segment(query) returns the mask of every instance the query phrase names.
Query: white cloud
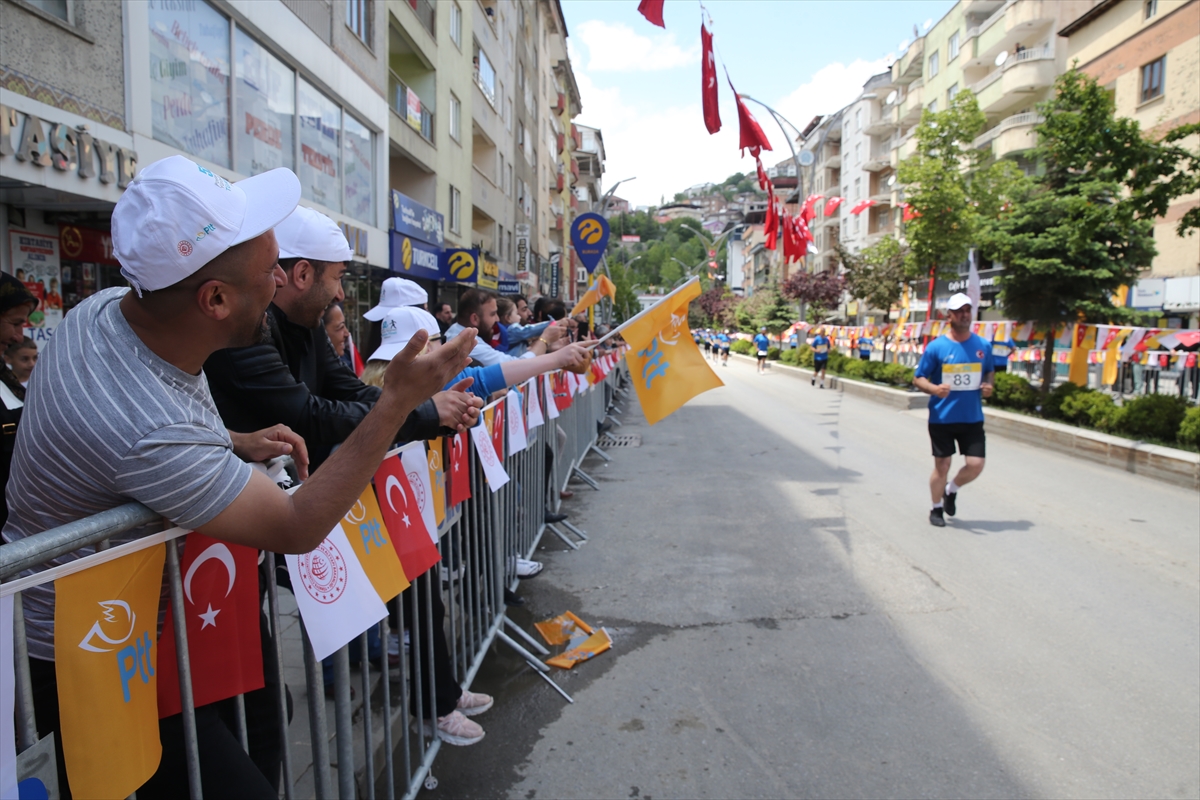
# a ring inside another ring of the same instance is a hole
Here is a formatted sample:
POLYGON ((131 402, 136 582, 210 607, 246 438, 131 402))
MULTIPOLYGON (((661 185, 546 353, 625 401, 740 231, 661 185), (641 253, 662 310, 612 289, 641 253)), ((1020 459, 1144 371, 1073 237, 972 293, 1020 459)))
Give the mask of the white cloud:
MULTIPOLYGON (((862 92, 863 85, 870 77, 886 70, 893 59, 889 56, 875 61, 856 60, 848 65, 837 62, 827 65, 816 72, 811 79, 780 100, 775 107, 788 120, 803 129, 815 116, 833 113, 850 103, 862 92)), ((786 153, 787 145, 782 139, 776 125, 774 130, 767 130, 773 145, 778 141, 786 153)))
POLYGON ((631 28, 621 23, 608 23, 598 20, 589 20, 576 27, 575 34, 587 49, 589 57, 586 69, 593 71, 649 71, 670 69, 699 62, 699 42, 686 49, 677 44, 673 33, 656 34, 653 39, 637 33, 631 28))

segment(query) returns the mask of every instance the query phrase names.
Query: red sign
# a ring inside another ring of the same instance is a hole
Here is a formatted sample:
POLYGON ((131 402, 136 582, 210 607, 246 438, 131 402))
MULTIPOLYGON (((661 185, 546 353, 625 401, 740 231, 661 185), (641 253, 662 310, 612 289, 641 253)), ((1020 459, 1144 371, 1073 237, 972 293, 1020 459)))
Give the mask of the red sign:
POLYGON ((120 266, 113 253, 112 238, 110 232, 76 226, 64 225, 60 227, 60 245, 63 258, 76 261, 108 264, 120 266))

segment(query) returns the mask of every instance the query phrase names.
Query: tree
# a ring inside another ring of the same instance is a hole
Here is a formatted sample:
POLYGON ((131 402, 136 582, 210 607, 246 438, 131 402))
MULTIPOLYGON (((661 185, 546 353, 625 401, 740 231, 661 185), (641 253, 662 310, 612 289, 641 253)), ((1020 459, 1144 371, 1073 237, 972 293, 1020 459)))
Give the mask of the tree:
POLYGON ((981 221, 997 212, 1013 184, 1021 179, 1020 172, 1012 161, 1001 161, 985 167, 981 165, 983 155, 971 145, 987 122, 972 92, 965 90, 957 93, 949 108, 941 112, 923 111, 916 133, 916 152, 899 164, 898 177, 905 186, 905 197, 915 217, 905 224, 905 235, 909 249, 910 270, 914 275, 928 272, 932 276, 965 260, 969 248, 976 245, 981 221))
POLYGON ((1035 153, 1045 168, 1016 192, 1011 206, 990 224, 983 237, 984 252, 1007 266, 1000 280, 1000 299, 1007 313, 1046 331, 1041 390, 1045 397, 1052 385, 1054 333, 1057 326, 1083 321, 1111 322, 1124 320, 1130 311, 1114 307, 1111 296, 1122 286, 1131 284, 1154 257, 1153 219, 1169 203, 1169 175, 1174 169, 1165 169, 1162 161, 1181 157, 1169 145, 1156 144, 1142 136, 1136 120, 1115 118, 1113 98, 1091 78, 1073 69, 1057 79, 1055 96, 1038 107, 1045 120, 1037 126, 1038 144, 1035 153))
POLYGON ((632 269, 619 261, 609 261, 607 264, 610 277, 616 287, 616 295, 613 302, 614 318, 617 323, 622 322, 634 315, 641 309, 634 286, 632 269))
POLYGON ((808 316, 811 322, 823 321, 827 312, 836 307, 846 287, 844 279, 839 275, 831 271, 813 272, 799 270, 784 283, 781 290, 782 294, 786 299, 805 303, 808 307, 808 316))
POLYGON ((779 340, 780 334, 796 321, 796 310, 780 294, 774 287, 769 287, 763 291, 754 295, 763 297, 752 315, 754 330, 766 328, 767 332, 779 340))
POLYGON ((701 327, 725 327, 729 324, 733 305, 736 299, 732 293, 723 285, 718 284, 703 292, 692 307, 699 311, 698 318, 701 327))
MULTIPOLYGON (((853 296, 866 303, 870 308, 888 311, 900 300, 905 282, 914 277, 907 262, 907 250, 896 238, 889 236, 866 248, 859 254, 850 253, 839 243, 835 247, 844 269, 844 275, 848 289, 853 296)), ((883 338, 883 357, 886 362, 888 337, 883 338)))

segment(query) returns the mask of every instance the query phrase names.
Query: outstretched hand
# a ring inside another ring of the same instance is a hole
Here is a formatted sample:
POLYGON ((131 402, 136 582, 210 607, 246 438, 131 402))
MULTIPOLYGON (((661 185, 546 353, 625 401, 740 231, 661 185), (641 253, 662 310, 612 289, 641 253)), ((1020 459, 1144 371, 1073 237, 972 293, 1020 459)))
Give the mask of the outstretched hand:
POLYGON ((263 462, 285 455, 291 455, 301 480, 307 479, 309 460, 306 445, 302 437, 283 424, 251 433, 240 433, 229 431, 235 455, 244 461, 251 463, 263 462))
POLYGON ((440 424, 457 432, 464 432, 475 425, 483 405, 483 400, 467 391, 474 382, 474 378, 466 377, 447 390, 434 395, 433 400, 438 410, 440 424))
POLYGON ((421 355, 428 342, 428 333, 421 329, 414 335, 405 348, 392 359, 387 368, 384 379, 383 399, 398 403, 410 411, 439 391, 470 363, 470 353, 475 346, 476 332, 475 328, 467 328, 447 344, 429 354, 421 355))

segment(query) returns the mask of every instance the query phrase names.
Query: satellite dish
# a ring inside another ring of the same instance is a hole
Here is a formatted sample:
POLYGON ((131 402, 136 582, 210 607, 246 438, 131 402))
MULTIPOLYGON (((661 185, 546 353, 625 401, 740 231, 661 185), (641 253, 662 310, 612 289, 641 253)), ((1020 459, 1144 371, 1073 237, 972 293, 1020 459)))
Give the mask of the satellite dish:
POLYGON ((885 100, 885 104, 890 105, 894 103, 897 97, 898 93, 896 90, 892 90, 887 96, 885 100))
POLYGON ((810 151, 802 151, 799 155, 799 161, 802 166, 811 166, 814 161, 814 154, 810 151))
POLYGON ((889 188, 893 187, 896 181, 896 177, 894 174, 889 177, 887 181, 887 185, 889 188))
POLYGON ((1000 67, 1004 65, 1007 60, 1009 53, 1005 50, 997 54, 994 61, 995 66, 1000 67))

